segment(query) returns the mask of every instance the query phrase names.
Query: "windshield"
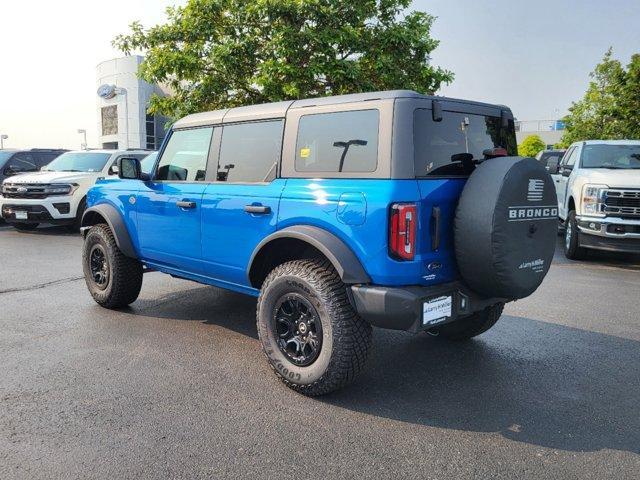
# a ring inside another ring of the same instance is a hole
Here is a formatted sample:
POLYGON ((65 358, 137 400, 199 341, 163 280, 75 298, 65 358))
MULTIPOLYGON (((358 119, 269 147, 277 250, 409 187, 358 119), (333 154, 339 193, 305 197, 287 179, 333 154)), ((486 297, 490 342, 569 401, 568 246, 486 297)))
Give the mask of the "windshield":
POLYGON ((98 172, 102 170, 111 156, 111 153, 87 152, 67 152, 58 157, 46 166, 43 170, 48 171, 88 172, 98 172))
POLYGON ((159 153, 155 152, 145 157, 141 162, 141 168, 142 172, 149 174, 150 174, 154 166, 158 154, 159 153))
POLYGON ((582 168, 630 169, 640 169, 640 144, 636 145, 626 145, 599 144, 595 145, 585 145, 583 149, 582 158, 582 168))
POLYGON ((15 152, 11 151, 0 151, 0 166, 2 166, 6 160, 12 156, 15 152))
POLYGON ((470 154, 474 160, 485 160, 484 151, 496 148, 504 148, 509 155, 515 155, 517 150, 514 123, 511 119, 507 127, 501 127, 501 118, 497 117, 444 111, 442 120, 438 122, 433 121, 431 110, 423 109, 417 109, 414 114, 414 141, 415 171, 417 177, 432 176, 468 176, 470 172, 466 163, 458 160, 461 154, 470 154))

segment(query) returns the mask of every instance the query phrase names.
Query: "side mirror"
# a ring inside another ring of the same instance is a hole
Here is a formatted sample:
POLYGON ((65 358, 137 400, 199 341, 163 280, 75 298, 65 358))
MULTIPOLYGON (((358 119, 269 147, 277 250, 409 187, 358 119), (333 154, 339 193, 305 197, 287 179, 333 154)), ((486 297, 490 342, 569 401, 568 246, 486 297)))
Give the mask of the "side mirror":
POLYGON ((565 165, 560 172, 563 177, 568 177, 571 175, 573 168, 573 166, 567 165, 565 165))
POLYGON ((119 178, 122 179, 140 179, 142 176, 140 160, 136 158, 130 157, 122 157, 117 160, 115 167, 119 178))
POLYGON ((119 171, 119 168, 117 164, 115 164, 111 166, 108 171, 108 175, 118 175, 119 171))

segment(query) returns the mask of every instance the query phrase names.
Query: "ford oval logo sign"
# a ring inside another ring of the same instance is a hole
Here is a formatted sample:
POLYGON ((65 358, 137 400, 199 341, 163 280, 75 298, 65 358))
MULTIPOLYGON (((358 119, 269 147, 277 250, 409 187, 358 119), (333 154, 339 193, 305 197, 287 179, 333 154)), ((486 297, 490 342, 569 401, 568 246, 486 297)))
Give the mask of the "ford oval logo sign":
POLYGON ((17 187, 16 190, 17 193, 26 193, 28 190, 28 188, 24 187, 17 187))
POLYGON ((102 84, 98 89, 97 92, 98 96, 104 99, 110 99, 116 96, 116 89, 115 85, 106 84, 102 84))

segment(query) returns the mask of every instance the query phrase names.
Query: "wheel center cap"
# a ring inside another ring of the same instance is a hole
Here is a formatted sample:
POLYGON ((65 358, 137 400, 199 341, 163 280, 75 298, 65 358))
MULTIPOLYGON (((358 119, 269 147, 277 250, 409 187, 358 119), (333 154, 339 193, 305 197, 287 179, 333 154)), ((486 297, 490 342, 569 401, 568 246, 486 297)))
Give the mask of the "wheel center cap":
POLYGON ((298 326, 298 330, 301 334, 305 334, 307 331, 307 326, 304 322, 300 322, 298 326))

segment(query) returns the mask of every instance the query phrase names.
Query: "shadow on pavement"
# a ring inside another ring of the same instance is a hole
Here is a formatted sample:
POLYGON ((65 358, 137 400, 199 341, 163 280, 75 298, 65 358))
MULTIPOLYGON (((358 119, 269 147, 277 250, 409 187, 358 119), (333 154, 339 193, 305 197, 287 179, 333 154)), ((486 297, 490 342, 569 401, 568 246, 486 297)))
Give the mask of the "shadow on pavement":
MULTIPOLYGON (((375 329, 373 350, 366 370, 352 386, 317 401, 366 414, 426 426, 476 432, 496 432, 511 440, 567 451, 593 451, 607 448, 640 453, 640 342, 531 319, 506 316, 489 332, 467 343, 455 343, 432 337, 375 329)), ((206 286, 167 295, 154 300, 140 300, 129 313, 178 320, 190 320, 220 326, 253 338, 257 338, 255 323, 256 299, 206 286)))
POLYGON ((434 338, 376 331, 375 348, 367 372, 352 387, 320 400, 350 410, 425 426, 477 432, 497 432, 509 439, 550 448, 573 451, 589 451, 613 449, 640 453, 640 342, 525 318, 503 317, 494 330, 463 345, 434 338), (385 335, 395 335, 395 341, 384 342, 385 335))

